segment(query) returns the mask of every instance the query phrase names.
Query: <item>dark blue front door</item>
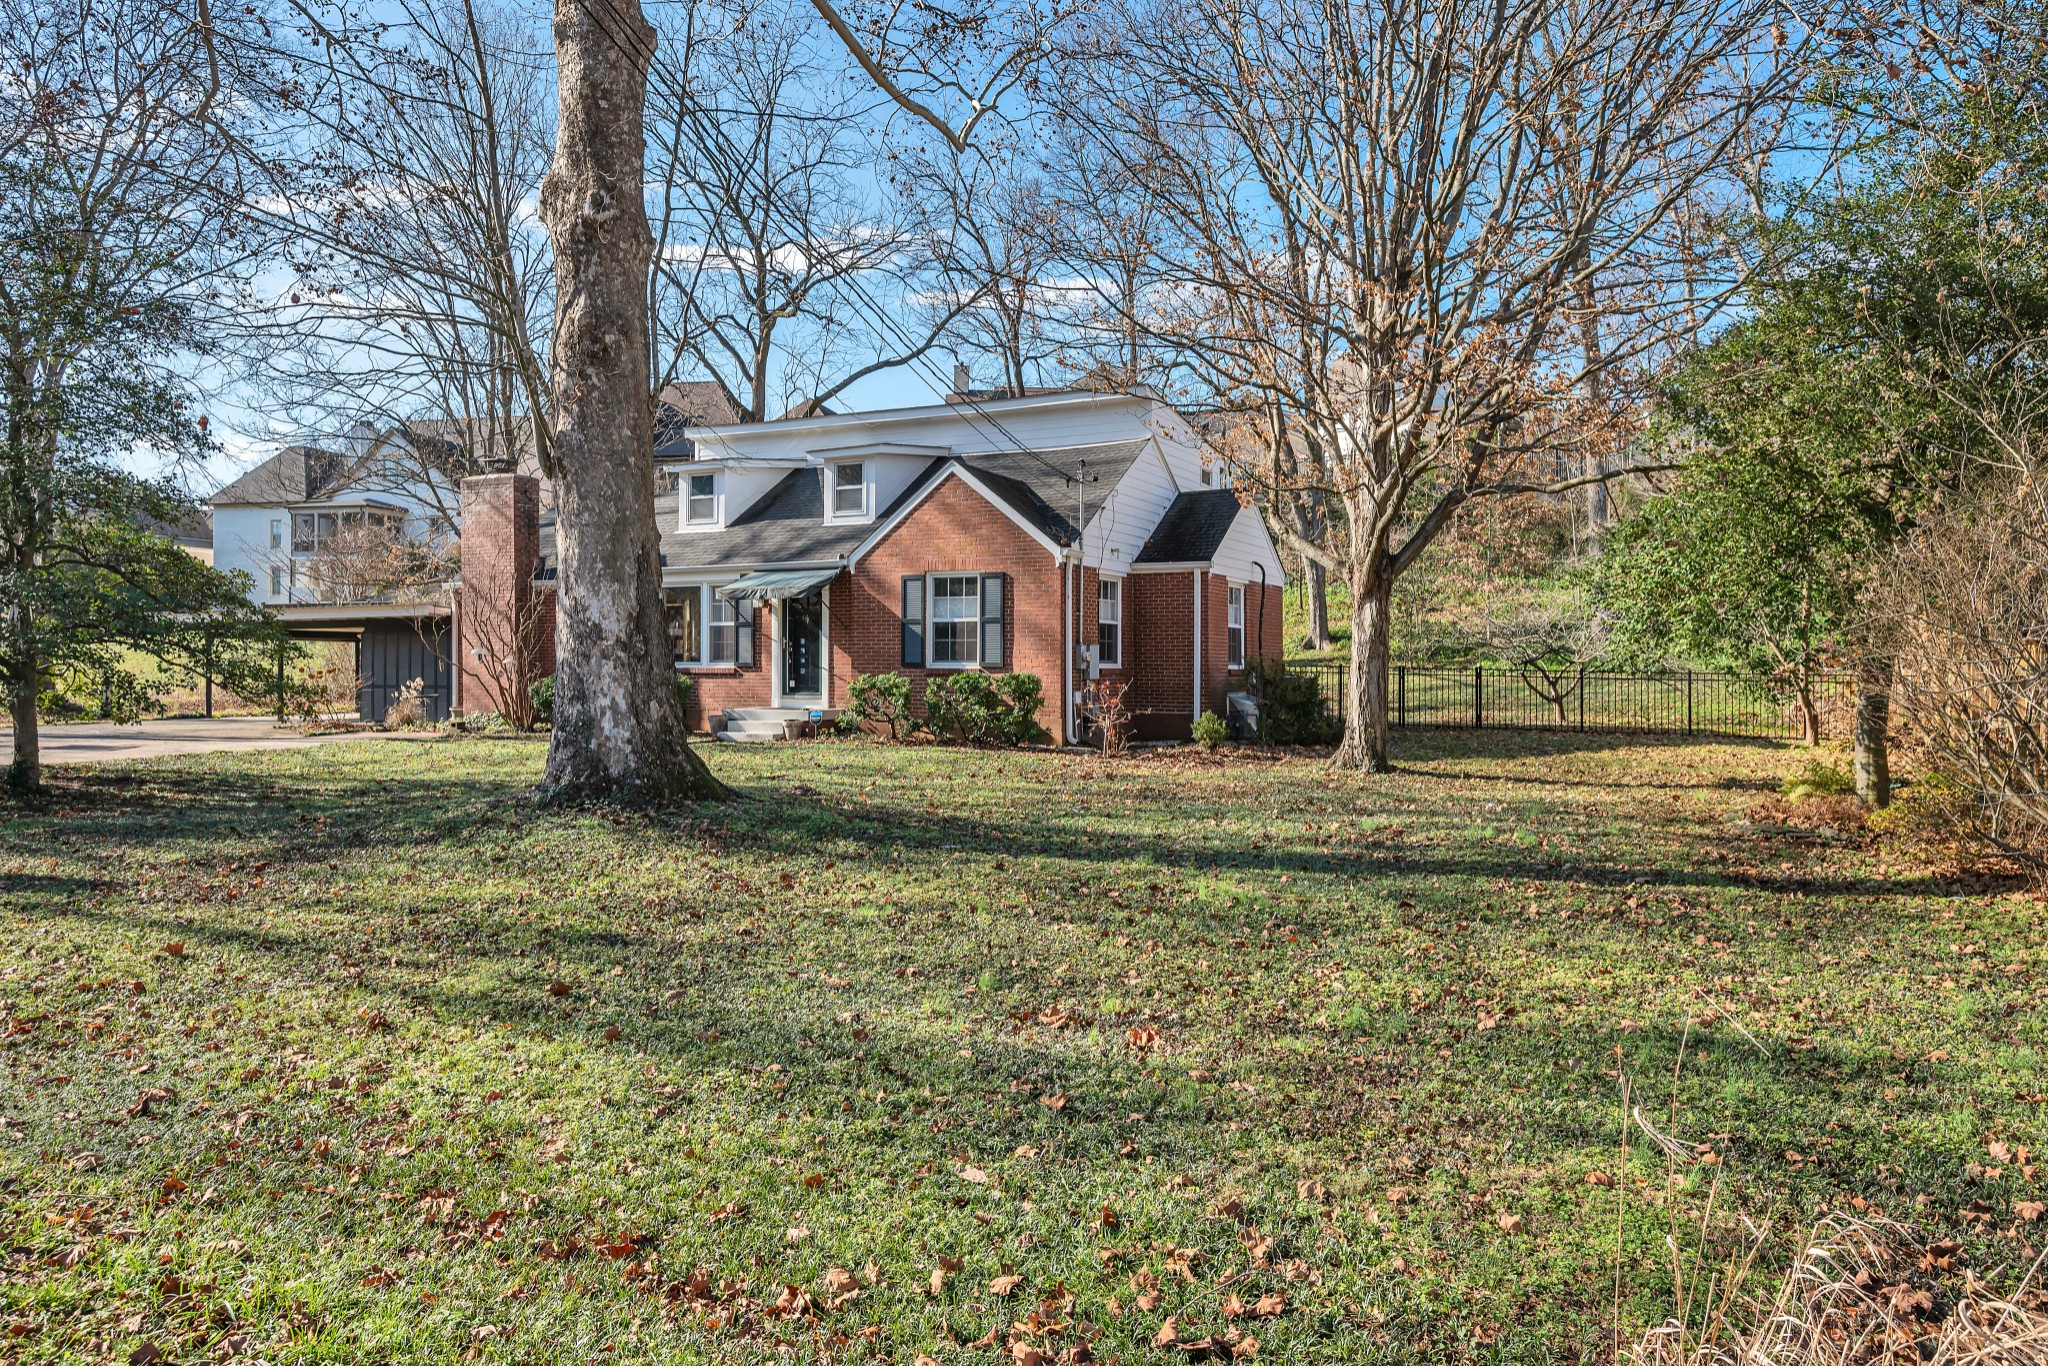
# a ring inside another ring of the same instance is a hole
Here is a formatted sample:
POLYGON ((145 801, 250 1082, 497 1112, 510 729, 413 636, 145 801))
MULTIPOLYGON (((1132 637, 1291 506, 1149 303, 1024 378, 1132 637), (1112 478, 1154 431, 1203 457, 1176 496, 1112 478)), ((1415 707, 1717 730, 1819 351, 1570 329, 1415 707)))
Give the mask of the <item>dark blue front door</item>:
POLYGON ((823 634, 824 612, 821 595, 814 593, 786 600, 783 607, 783 691, 786 696, 814 697, 823 695, 823 634))

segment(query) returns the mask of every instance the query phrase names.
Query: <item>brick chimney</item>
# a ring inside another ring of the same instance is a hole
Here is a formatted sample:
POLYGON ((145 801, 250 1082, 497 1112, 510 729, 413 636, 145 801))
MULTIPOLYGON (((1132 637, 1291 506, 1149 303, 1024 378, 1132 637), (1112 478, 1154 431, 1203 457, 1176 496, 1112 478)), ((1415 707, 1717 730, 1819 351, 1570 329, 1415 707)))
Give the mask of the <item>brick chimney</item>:
POLYGON ((495 712, 524 716, 527 686, 553 670, 553 591, 535 588, 534 574, 539 552, 540 483, 530 475, 491 473, 461 480, 460 588, 456 645, 459 673, 458 703, 464 715, 495 712))

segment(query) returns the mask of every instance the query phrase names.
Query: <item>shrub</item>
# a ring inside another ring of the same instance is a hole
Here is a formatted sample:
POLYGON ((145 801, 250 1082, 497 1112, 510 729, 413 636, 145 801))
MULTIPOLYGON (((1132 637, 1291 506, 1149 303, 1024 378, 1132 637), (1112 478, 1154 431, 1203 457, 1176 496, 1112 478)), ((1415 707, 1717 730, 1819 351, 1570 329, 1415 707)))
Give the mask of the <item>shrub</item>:
POLYGON ((1132 717, 1124 701, 1129 686, 1126 681, 1098 679, 1086 684, 1083 701, 1084 713, 1098 738, 1104 755, 1124 752, 1128 748, 1132 717))
POLYGON ((551 675, 531 682, 528 688, 536 723, 552 725, 555 691, 555 677, 551 675))
POLYGON ((425 719, 423 699, 424 681, 420 678, 414 678, 402 684, 392 695, 387 707, 383 724, 388 731, 420 725, 425 719))
POLYGON ((1248 687, 1259 700, 1260 740, 1273 745, 1320 745, 1336 743, 1342 736, 1341 711, 1324 698, 1315 675, 1290 673, 1280 661, 1259 661, 1250 666, 1247 676, 1248 687))
POLYGON ((886 733, 888 740, 899 741, 915 733, 917 722, 910 708, 911 688, 909 679, 899 672, 857 675, 848 685, 848 717, 858 726, 867 725, 886 733))
POLYGON ((1782 784, 1779 794, 1787 800, 1796 802, 1818 797, 1854 795, 1855 785, 1853 777, 1834 765, 1820 759, 1814 759, 1809 761, 1782 784))
POLYGON ((977 671, 934 677, 927 684, 924 698, 929 728, 941 740, 957 736, 969 744, 979 746, 1014 746, 1029 743, 1044 734, 1035 717, 1043 696, 1042 682, 1035 675, 1018 673, 994 677, 977 671))
POLYGON ((1214 751, 1227 736, 1228 728, 1224 720, 1213 711, 1203 710, 1193 723, 1192 738, 1205 751, 1214 751))
POLYGON ((675 684, 678 707, 687 715, 694 689, 694 678, 686 673, 678 672, 675 676, 675 684))

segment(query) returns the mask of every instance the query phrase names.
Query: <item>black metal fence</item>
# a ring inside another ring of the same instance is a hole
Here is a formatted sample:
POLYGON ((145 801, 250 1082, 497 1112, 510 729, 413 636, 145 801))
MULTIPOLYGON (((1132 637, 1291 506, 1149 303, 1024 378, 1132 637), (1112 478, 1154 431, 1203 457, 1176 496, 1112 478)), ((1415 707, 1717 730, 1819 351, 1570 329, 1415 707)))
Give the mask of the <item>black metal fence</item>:
MULTIPOLYGON (((1389 715, 1393 725, 1649 733, 1784 739, 1804 738, 1806 719, 1798 698, 1772 696, 1747 676, 1726 673, 1687 671, 1645 673, 1581 670, 1543 672, 1498 666, 1396 666, 1389 671, 1389 715)), ((1315 677, 1326 706, 1340 718, 1349 666, 1345 661, 1294 661, 1287 664, 1287 672, 1315 677)), ((1812 697, 1817 712, 1826 717, 1843 703, 1854 686, 1850 674, 1830 674, 1817 678, 1812 697)))

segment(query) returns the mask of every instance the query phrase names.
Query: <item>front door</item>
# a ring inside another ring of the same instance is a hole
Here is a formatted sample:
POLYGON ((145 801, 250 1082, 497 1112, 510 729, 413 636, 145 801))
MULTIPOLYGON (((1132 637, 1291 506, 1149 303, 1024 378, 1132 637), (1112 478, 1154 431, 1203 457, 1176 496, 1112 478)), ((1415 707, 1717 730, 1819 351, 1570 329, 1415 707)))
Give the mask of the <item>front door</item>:
POLYGON ((785 698, 822 698, 824 678, 824 607, 820 594, 814 593, 784 601, 782 611, 782 690, 785 698))

